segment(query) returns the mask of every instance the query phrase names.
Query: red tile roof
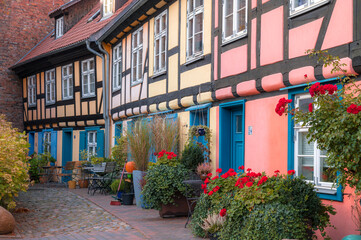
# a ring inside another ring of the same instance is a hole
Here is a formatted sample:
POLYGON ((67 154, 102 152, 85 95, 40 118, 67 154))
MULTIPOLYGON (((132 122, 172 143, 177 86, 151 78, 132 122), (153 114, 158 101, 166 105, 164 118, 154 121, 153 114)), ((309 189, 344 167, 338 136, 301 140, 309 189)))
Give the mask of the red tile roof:
POLYGON ((94 15, 98 11, 100 7, 99 3, 86 15, 75 25, 67 32, 64 35, 57 39, 50 34, 37 45, 29 52, 18 62, 15 65, 22 63, 27 62, 36 57, 41 57, 41 55, 48 54, 53 51, 61 49, 78 43, 85 42, 90 36, 98 31, 102 28, 124 10, 133 0, 129 0, 110 17, 106 19, 102 20, 100 15, 96 17, 93 21, 89 22, 88 23, 88 19, 94 15))

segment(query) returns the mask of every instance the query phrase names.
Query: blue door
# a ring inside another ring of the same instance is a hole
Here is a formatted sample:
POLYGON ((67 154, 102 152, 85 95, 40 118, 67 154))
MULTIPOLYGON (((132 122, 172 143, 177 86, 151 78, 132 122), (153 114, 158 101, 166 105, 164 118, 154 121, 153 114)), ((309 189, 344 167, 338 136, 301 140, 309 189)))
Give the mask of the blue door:
MULTIPOLYGON (((72 132, 71 130, 69 131, 63 131, 62 150, 62 166, 65 167, 66 163, 70 161, 72 161, 72 132)), ((71 180, 70 177, 65 177, 61 180, 63 181, 66 182, 70 180, 71 180)))
POLYGON ((244 129, 243 116, 243 112, 241 108, 237 108, 239 109, 233 109, 231 112, 231 158, 230 167, 236 170, 239 166, 243 165, 244 161, 243 156, 244 158, 244 129))
POLYGON ((29 145, 30 143, 29 150, 29 156, 31 156, 34 152, 35 149, 34 148, 35 139, 34 141, 35 138, 34 137, 35 133, 34 132, 30 132, 29 135, 29 145))

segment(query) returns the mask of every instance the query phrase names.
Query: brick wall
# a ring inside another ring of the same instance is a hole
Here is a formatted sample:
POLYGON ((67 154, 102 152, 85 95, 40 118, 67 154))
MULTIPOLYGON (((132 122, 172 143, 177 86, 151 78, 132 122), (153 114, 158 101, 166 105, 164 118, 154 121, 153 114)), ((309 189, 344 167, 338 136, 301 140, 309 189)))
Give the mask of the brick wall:
POLYGON ((15 63, 42 39, 54 28, 54 21, 48 17, 48 13, 52 10, 69 1, 70 0, 4 0, 0 0, 0 89, 0 114, 5 114, 8 120, 12 122, 14 126, 23 131, 23 112, 22 89, 22 83, 15 74, 8 68, 15 63))
POLYGON ((64 31, 66 32, 70 29, 78 22, 87 14, 88 14, 90 10, 92 10, 95 5, 100 1, 98 0, 85 0, 87 1, 82 1, 67 9, 68 14, 64 16, 64 31))

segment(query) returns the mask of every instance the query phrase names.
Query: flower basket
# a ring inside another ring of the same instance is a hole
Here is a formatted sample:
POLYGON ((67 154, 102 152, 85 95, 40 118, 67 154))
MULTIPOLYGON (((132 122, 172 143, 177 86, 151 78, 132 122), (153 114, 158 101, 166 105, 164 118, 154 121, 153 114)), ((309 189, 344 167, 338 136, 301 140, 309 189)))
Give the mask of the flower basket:
POLYGON ((178 196, 174 196, 174 204, 168 204, 166 205, 162 204, 160 209, 159 212, 160 217, 164 218, 165 217, 184 216, 188 216, 188 207, 186 198, 184 196, 180 196, 180 198, 178 194, 178 196))

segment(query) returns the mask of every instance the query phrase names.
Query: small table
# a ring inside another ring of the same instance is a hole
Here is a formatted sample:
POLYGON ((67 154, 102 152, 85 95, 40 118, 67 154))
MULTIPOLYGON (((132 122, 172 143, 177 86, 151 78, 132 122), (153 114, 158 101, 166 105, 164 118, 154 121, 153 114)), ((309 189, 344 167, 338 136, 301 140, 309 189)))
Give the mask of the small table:
POLYGON ((50 183, 53 179, 56 175, 57 177, 57 171, 63 167, 60 166, 42 166, 42 168, 43 168, 45 172, 45 177, 46 175, 47 179, 45 183, 50 183))

